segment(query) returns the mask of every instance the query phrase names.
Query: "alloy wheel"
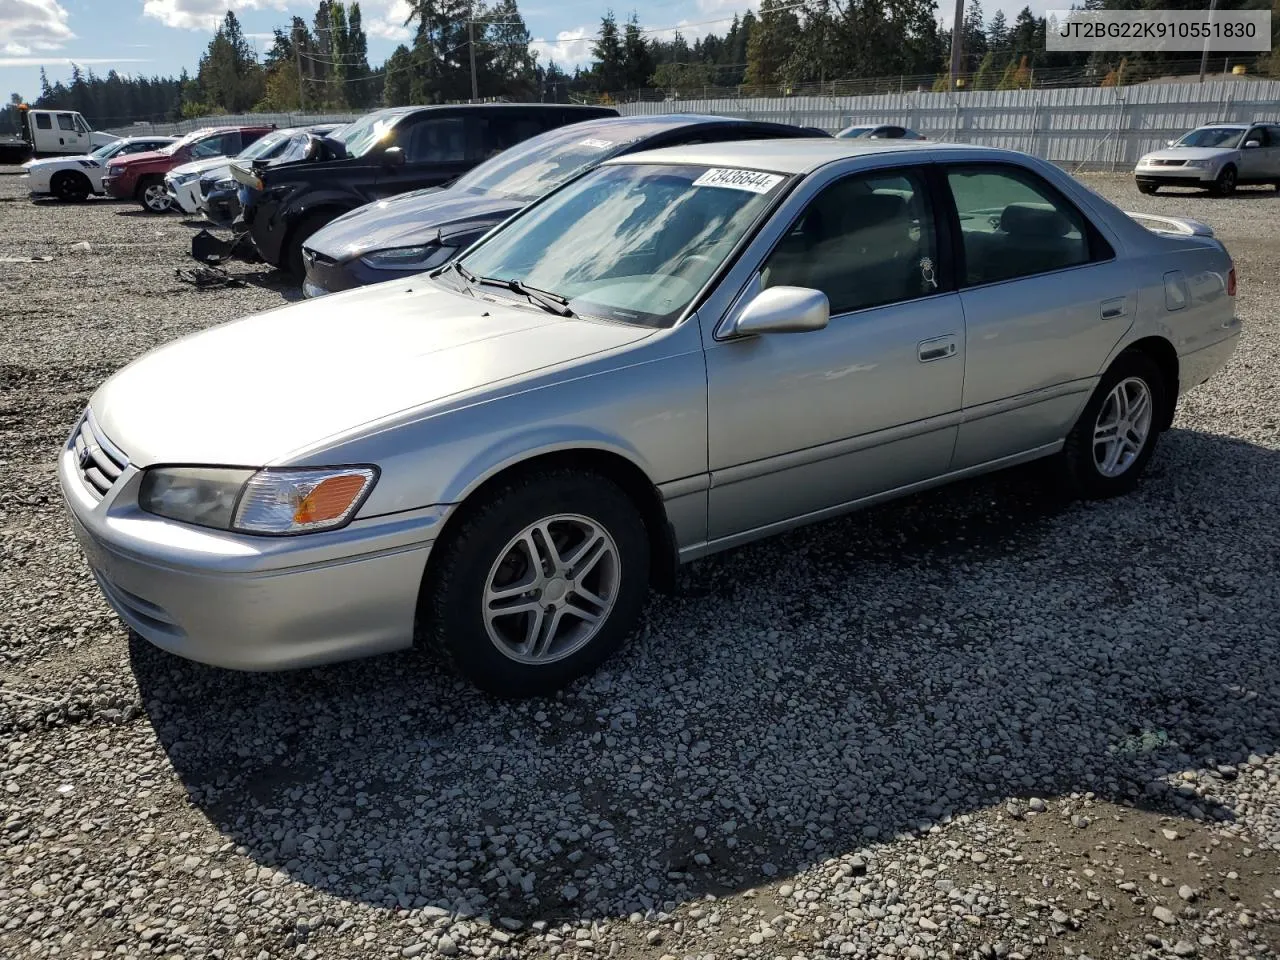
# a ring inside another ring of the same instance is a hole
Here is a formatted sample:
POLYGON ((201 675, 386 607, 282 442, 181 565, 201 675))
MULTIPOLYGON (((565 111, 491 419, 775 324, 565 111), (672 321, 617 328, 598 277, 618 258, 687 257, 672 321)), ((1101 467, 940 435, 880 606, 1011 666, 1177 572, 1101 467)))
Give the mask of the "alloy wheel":
POLYGON ((164 212, 170 208, 172 201, 163 185, 159 184, 152 184, 145 188, 143 198, 145 205, 154 212, 164 212))
POLYGON ((621 580, 620 552, 612 536, 602 525, 582 515, 558 514, 528 525, 507 543, 488 572, 483 598, 483 617, 490 641, 507 657, 525 664, 546 664, 568 657, 588 644, 602 629, 618 597, 621 580))
POLYGON ((1095 425, 1093 439, 1094 463, 1099 473, 1107 478, 1118 477, 1128 470, 1141 454, 1149 437, 1153 420, 1153 403, 1150 388, 1143 379, 1131 377, 1121 381, 1108 394, 1102 405, 1095 425))

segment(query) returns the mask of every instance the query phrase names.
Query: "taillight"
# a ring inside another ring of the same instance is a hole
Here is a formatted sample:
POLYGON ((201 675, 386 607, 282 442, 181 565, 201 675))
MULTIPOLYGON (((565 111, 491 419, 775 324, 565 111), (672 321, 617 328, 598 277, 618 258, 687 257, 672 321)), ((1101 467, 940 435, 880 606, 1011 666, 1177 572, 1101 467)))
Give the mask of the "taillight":
POLYGON ((1229 271, 1227 282, 1227 288, 1226 292, 1230 298, 1236 296, 1237 284, 1236 272, 1233 264, 1229 271))

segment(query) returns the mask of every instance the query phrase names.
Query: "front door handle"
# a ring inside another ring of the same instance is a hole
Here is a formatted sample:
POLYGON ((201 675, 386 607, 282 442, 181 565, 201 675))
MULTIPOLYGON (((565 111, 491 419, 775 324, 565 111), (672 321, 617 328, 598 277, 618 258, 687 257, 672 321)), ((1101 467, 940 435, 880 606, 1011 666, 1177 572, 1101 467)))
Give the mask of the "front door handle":
POLYGON ((957 351, 956 339, 954 335, 950 335, 918 342, 918 358, 920 362, 929 362, 944 359, 955 355, 957 351))
POLYGON ((1123 316, 1127 311, 1127 307, 1126 298, 1122 297, 1108 300, 1102 302, 1101 307, 1101 318, 1105 320, 1114 319, 1123 316))

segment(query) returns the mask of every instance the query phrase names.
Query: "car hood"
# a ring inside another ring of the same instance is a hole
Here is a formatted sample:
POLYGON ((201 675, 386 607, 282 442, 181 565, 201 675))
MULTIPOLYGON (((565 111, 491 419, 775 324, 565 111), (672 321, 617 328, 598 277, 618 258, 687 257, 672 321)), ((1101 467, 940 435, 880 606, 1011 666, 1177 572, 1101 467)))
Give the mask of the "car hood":
POLYGON ((1181 160, 1200 160, 1219 159, 1225 156, 1237 152, 1232 148, 1215 147, 1211 148, 1199 147, 1179 147, 1175 148, 1166 148, 1143 155, 1143 159, 1148 160, 1157 159, 1164 160, 1168 159, 1181 160))
POLYGON ((221 158, 216 164, 211 164, 204 169, 200 171, 200 177, 203 181, 207 179, 214 180, 231 179, 232 176, 229 161, 225 158, 221 158))
POLYGON ((505 303, 500 296, 481 298, 445 290, 424 279, 412 283, 389 283, 307 301, 214 327, 153 350, 116 373, 95 392, 90 405, 104 433, 138 466, 167 463, 261 466, 283 463, 338 436, 405 411, 430 408, 445 401, 631 344, 654 334, 653 329, 579 318, 565 318, 505 303))
POLYGON ((224 156, 219 156, 189 162, 178 166, 169 172, 169 176, 174 178, 194 174, 199 175, 215 167, 228 165, 228 158, 224 156))
POLYGON ((83 155, 66 155, 62 156, 29 160, 22 165, 26 169, 45 167, 50 167, 92 159, 87 153, 83 155))
POLYGON ((332 222, 307 240, 307 248, 340 261, 381 249, 430 242, 442 229, 447 233, 499 222, 525 205, 526 201, 510 197, 464 191, 444 190, 407 199, 399 198, 367 204, 332 222))

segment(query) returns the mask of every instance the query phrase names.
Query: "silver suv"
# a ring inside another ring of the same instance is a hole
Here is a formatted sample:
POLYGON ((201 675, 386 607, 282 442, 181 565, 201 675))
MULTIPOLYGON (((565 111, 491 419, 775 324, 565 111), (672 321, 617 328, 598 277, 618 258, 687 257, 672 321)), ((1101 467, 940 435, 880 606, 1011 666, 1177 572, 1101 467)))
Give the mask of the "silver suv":
POLYGON ((1268 122, 1238 123, 1210 123, 1169 142, 1168 148, 1142 156, 1134 170, 1138 190, 1145 194, 1154 194, 1160 186, 1180 186, 1206 188, 1219 195, 1232 194, 1238 184, 1273 184, 1280 188, 1280 124, 1268 122))

